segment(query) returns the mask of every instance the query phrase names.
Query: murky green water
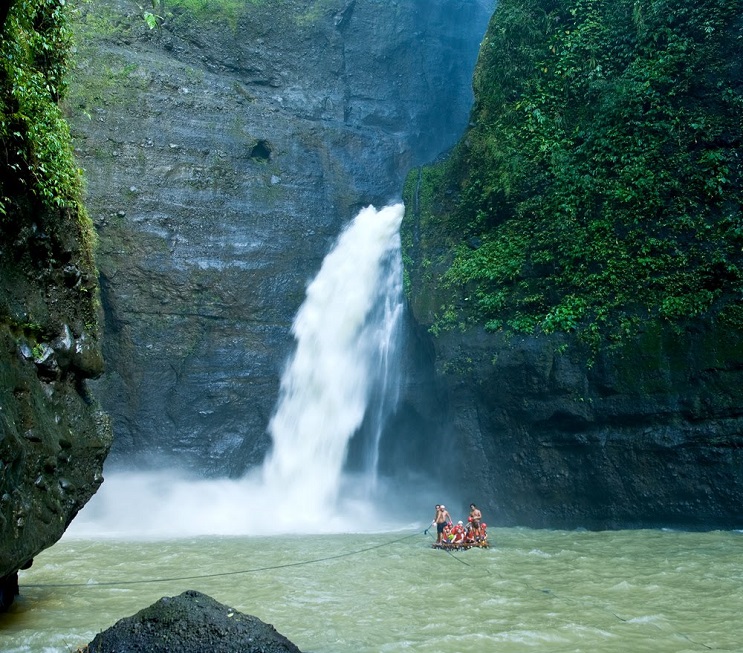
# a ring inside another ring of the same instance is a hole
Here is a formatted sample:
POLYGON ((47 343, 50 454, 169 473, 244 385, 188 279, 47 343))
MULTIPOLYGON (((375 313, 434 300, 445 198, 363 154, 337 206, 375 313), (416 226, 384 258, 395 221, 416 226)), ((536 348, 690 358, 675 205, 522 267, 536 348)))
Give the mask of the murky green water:
POLYGON ((734 532, 690 533, 658 531, 580 532, 492 529, 493 548, 450 554, 430 548, 430 535, 402 533, 265 538, 211 537, 153 542, 65 540, 39 556, 31 569, 21 573, 21 596, 9 614, 0 616, 0 651, 11 652, 68 652, 90 641, 97 632, 163 597, 194 588, 271 624, 308 653, 484 652, 625 652, 743 651, 743 534, 734 532))

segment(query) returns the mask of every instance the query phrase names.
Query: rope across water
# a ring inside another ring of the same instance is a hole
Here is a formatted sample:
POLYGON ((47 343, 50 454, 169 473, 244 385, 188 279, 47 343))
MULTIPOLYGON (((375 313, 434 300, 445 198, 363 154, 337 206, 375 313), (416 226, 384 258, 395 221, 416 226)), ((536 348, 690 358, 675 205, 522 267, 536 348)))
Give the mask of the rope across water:
POLYGON ((117 586, 160 583, 221 577, 253 573, 314 564, 356 555, 398 543, 420 535, 422 531, 416 531, 415 533, 393 540, 351 551, 313 559, 296 562, 248 569, 197 575, 144 579, 111 581, 103 582, 71 583, 23 584, 24 587, 35 588, 63 588, 80 587, 93 588, 117 586))

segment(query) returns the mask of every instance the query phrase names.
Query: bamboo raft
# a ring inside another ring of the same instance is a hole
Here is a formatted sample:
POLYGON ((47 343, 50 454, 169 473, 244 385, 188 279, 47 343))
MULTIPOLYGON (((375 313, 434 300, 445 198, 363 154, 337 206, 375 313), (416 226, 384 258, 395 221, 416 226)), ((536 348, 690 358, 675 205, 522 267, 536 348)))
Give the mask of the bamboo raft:
POLYGON ((485 540, 475 542, 467 542, 455 543, 451 542, 439 543, 432 543, 432 548, 452 551, 459 550, 467 550, 473 548, 489 548, 489 543, 485 540))

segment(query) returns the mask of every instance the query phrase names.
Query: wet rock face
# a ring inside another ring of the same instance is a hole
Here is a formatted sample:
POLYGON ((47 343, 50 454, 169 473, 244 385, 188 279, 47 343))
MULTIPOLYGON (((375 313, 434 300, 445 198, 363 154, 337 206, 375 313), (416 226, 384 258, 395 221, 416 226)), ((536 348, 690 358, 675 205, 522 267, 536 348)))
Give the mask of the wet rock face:
POLYGON ((429 368, 442 399, 437 437, 447 445, 440 466, 447 460, 450 479, 461 479, 459 490, 464 501, 476 501, 489 523, 559 528, 677 527, 698 529, 740 528, 743 521, 743 335, 737 330, 721 325, 698 322, 679 332, 653 325, 623 350, 601 354, 594 362, 572 342, 558 337, 507 338, 481 332, 449 333, 436 340, 429 368), (459 461, 460 468, 452 469, 451 461, 459 461))
POLYGON ((122 651, 146 651, 150 653, 201 653, 206 650, 215 653, 302 653, 295 645, 271 626, 252 616, 243 614, 199 592, 191 590, 174 597, 165 597, 134 615, 121 620, 105 631, 97 635, 91 643, 83 649, 83 653, 116 653, 122 651))
POLYGON ((365 204, 380 205, 399 197, 406 170, 449 147, 464 130, 470 102, 470 80, 477 49, 493 4, 486 0, 434 0, 382 3, 366 0, 286 0, 280 3, 246 3, 244 13, 194 15, 166 2, 161 28, 149 31, 135 2, 109 0, 80 10, 77 65, 68 108, 78 159, 88 179, 88 207, 98 230, 107 373, 95 390, 113 419, 116 436, 111 463, 160 464, 162 457, 206 472, 238 474, 260 461, 269 443, 265 430, 276 400, 280 373, 292 346, 290 326, 306 287, 341 228, 365 204))
POLYGON ((0 608, 5 608, 14 600, 17 570, 30 564, 34 556, 57 541, 70 522, 100 486, 103 462, 112 441, 109 422, 89 393, 87 381, 101 374, 103 368, 96 312, 96 278, 80 217, 73 209, 53 210, 18 202, 29 210, 16 212, 0 225, 0 608))

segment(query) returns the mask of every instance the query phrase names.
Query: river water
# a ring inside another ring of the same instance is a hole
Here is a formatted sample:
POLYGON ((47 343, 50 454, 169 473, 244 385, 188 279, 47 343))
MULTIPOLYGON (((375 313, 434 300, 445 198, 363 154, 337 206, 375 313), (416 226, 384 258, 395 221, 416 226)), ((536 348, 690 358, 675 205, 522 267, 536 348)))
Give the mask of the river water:
POLYGON ((32 568, 21 573, 21 594, 9 614, 0 615, 0 649, 7 653, 68 653, 89 642, 98 631, 166 596, 174 596, 188 589, 198 590, 233 608, 272 624, 307 653, 349 653, 587 652, 623 652, 743 651, 743 534, 736 532, 693 533, 652 530, 605 532, 491 529, 492 548, 450 553, 429 548, 432 540, 421 528, 383 533, 263 537, 209 536, 166 540, 132 541, 67 537, 38 556, 32 568))

